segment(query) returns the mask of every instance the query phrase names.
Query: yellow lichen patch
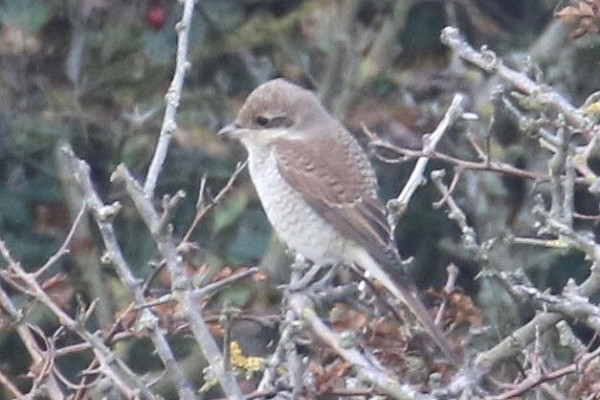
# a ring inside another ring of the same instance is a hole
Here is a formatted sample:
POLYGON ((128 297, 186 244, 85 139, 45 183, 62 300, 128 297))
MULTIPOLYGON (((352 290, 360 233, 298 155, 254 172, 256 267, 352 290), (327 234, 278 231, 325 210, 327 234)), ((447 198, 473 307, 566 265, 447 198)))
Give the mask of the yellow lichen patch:
POLYGON ((249 379, 254 373, 262 370, 264 365, 264 359, 260 357, 248 357, 243 355, 242 349, 239 343, 233 340, 230 345, 230 364, 237 372, 244 373, 249 379))

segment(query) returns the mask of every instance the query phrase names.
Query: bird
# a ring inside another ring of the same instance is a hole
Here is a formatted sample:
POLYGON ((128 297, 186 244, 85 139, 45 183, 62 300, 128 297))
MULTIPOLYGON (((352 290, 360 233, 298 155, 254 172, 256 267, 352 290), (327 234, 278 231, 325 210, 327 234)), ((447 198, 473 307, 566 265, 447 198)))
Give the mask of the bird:
POLYGON ((282 78, 277 78, 263 83, 252 91, 239 111, 233 123, 221 129, 217 135, 239 140, 247 151, 249 174, 268 219, 279 237, 288 247, 314 263, 321 265, 340 263, 357 265, 382 284, 394 298, 404 303, 431 337, 449 361, 458 366, 459 359, 442 332, 418 297, 418 290, 403 266, 386 213, 386 208, 378 196, 378 184, 375 172, 367 155, 359 143, 336 118, 330 115, 314 93, 282 78))

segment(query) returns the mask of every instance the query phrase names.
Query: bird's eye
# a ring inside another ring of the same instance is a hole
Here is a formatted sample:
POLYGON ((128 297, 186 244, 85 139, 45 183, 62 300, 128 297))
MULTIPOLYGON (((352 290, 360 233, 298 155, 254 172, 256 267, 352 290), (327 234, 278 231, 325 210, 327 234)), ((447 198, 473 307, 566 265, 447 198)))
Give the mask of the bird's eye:
POLYGON ((263 116, 257 116, 255 120, 256 124, 261 127, 267 127, 269 123, 269 119, 263 116))

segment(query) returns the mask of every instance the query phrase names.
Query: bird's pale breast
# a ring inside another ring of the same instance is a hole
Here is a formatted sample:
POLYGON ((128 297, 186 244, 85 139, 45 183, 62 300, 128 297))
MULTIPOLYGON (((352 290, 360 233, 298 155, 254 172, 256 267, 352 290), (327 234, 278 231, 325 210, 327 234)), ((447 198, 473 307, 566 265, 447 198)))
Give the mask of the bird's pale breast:
POLYGON ((269 149, 255 149, 249 148, 249 170, 255 187, 267 216, 280 238, 291 248, 314 262, 333 262, 341 260, 345 248, 349 243, 331 225, 318 215, 284 179, 278 171, 275 158, 269 149))

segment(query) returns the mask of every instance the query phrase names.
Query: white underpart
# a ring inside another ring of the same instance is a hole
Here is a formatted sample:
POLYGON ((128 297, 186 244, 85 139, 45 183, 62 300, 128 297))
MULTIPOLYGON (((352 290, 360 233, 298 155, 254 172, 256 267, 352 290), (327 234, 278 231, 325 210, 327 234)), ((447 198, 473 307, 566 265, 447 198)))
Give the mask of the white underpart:
POLYGON ((279 236, 290 248, 316 263, 330 263, 340 261, 352 261, 345 257, 346 249, 351 243, 340 234, 308 205, 297 191, 284 180, 277 168, 275 157, 269 147, 263 147, 253 146, 252 143, 244 142, 249 154, 249 169, 251 177, 264 209, 270 222, 279 236))

